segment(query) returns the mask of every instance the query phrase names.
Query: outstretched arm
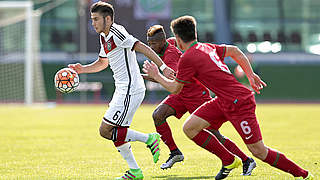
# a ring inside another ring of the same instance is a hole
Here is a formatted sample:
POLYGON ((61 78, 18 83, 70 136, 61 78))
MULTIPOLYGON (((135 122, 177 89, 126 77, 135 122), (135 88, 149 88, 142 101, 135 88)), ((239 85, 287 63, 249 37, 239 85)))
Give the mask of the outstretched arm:
POLYGON ((151 60, 159 67, 165 67, 162 70, 165 76, 169 78, 174 78, 174 72, 170 67, 166 66, 159 56, 148 46, 143 43, 139 41, 135 44, 134 49, 135 51, 142 53, 151 60))
POLYGON ((259 94, 260 94, 260 90, 262 90, 264 86, 267 86, 267 84, 261 80, 259 76, 253 72, 253 70, 248 59, 245 55, 238 47, 230 45, 226 45, 226 52, 225 57, 229 56, 239 64, 245 73, 249 81, 252 88, 259 94))
POLYGON ((141 74, 142 77, 146 80, 151 81, 157 83, 159 82, 156 81, 147 74, 141 74))
POLYGON ((148 74, 149 77, 152 78, 159 83, 171 93, 176 94, 180 93, 183 87, 183 84, 171 79, 169 79, 162 75, 159 71, 155 63, 147 61, 145 61, 143 67, 143 71, 148 74))
POLYGON ((75 70, 78 74, 85 73, 92 73, 99 72, 108 67, 108 60, 107 58, 99 57, 97 60, 90 64, 86 65, 82 65, 79 63, 73 64, 69 64, 68 67, 75 70))

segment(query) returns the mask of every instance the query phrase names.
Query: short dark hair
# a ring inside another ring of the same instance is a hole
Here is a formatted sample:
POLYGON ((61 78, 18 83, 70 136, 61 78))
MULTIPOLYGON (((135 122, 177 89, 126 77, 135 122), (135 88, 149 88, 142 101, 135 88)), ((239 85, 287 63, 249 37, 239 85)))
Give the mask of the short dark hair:
POLYGON ((153 25, 155 26, 151 26, 148 30, 147 33, 147 37, 155 37, 157 39, 161 39, 159 40, 166 39, 166 34, 164 29, 162 25, 153 25))
POLYGON ((194 17, 190 16, 182 16, 178 18, 171 21, 171 27, 170 25, 171 30, 174 34, 179 36, 185 43, 187 43, 191 41, 196 40, 196 21, 194 17))
POLYGON ((110 16, 113 22, 114 18, 114 10, 112 5, 108 3, 100 1, 99 1, 93 4, 92 5, 90 9, 90 12, 93 13, 99 13, 104 17, 110 16))

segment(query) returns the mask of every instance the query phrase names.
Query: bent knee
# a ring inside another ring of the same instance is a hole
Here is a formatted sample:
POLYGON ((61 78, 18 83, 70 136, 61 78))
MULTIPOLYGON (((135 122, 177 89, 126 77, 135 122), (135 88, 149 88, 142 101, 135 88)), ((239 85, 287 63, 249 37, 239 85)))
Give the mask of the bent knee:
POLYGON ((184 124, 183 127, 183 131, 186 135, 187 137, 191 139, 199 133, 199 131, 193 127, 187 124, 184 124))
POLYGON ((152 115, 152 117, 154 121, 154 123, 156 126, 162 124, 166 119, 165 115, 162 113, 156 110, 155 110, 152 115))
POLYGON ((163 118, 161 117, 160 113, 156 110, 155 110, 152 115, 152 117, 155 123, 156 122, 158 121, 163 118))
POLYGON ((188 126, 187 127, 185 123, 182 128, 184 133, 187 134, 188 132, 189 130, 190 132, 190 128, 188 126))
POLYGON ((113 133, 112 129, 110 130, 105 128, 104 129, 101 125, 99 129, 100 136, 106 139, 111 140, 112 140, 112 131, 113 133))
POLYGON ((210 124, 206 121, 196 116, 191 115, 185 122, 183 126, 183 130, 186 135, 191 139, 192 139, 200 132, 205 128, 207 128, 210 124))
POLYGON ((255 151, 251 152, 253 156, 261 160, 264 160, 265 158, 265 153, 261 151, 255 151))
POLYGON ((268 152, 267 147, 263 146, 262 147, 260 146, 256 146, 258 147, 253 147, 249 148, 249 149, 253 156, 261 160, 264 160, 266 157, 268 152))

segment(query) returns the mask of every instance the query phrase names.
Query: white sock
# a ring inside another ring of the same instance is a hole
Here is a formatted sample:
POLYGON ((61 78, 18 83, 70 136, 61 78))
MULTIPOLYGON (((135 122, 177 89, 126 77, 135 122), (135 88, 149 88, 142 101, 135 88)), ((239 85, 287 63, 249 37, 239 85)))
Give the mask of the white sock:
POLYGON ((127 130, 127 134, 125 140, 127 142, 134 141, 138 141, 146 143, 149 137, 149 135, 144 133, 139 132, 128 128, 127 130))
POLYGON ((116 147, 117 149, 120 153, 122 157, 126 160, 128 165, 130 169, 140 169, 136 161, 132 152, 130 143, 126 143, 120 146, 116 147))

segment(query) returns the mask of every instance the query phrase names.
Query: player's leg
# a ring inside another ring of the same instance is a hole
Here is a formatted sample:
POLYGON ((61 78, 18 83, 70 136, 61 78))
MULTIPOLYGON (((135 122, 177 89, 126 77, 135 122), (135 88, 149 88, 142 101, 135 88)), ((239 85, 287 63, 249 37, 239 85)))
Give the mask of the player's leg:
POLYGON ((162 141, 167 145, 170 151, 172 151, 178 149, 173 139, 171 130, 167 122, 167 118, 170 116, 175 115, 175 111, 173 108, 166 104, 160 104, 155 110, 152 115, 154 122, 156 130, 161 136, 162 141))
POLYGON ((282 153, 278 151, 265 146, 262 140, 252 144, 247 144, 247 146, 251 153, 256 157, 274 167, 291 174, 295 177, 297 178, 301 177, 305 180, 309 175, 310 179, 312 175, 306 170, 305 170, 289 159, 282 153))
POLYGON ((133 129, 126 128, 120 127, 115 127, 113 130, 112 136, 112 140, 115 142, 122 142, 139 141, 145 143, 150 150, 153 156, 153 160, 156 164, 159 159, 160 153, 160 149, 159 145, 160 141, 160 135, 157 133, 152 133, 148 134, 133 130, 133 129))
MULTIPOLYGON (((222 135, 218 130, 221 126, 223 124, 219 123, 220 124, 215 123, 211 125, 209 126, 211 127, 205 128, 209 131, 213 134, 214 134, 217 139, 232 153, 238 156, 242 160, 244 169, 245 170, 243 174, 246 175, 250 175, 253 168, 254 168, 255 164, 254 159, 250 158, 237 147, 235 143, 234 143, 229 139, 222 135)), ((201 98, 197 98, 189 99, 184 100, 189 112, 192 113, 200 106, 204 103, 208 101, 213 100, 212 99, 209 94, 205 93, 201 98)))
POLYGON ((256 163, 253 158, 249 157, 243 152, 242 152, 240 148, 238 148, 236 144, 232 141, 224 136, 217 130, 214 130, 219 128, 214 128, 211 126, 208 128, 207 128, 210 132, 214 134, 217 138, 223 145, 227 149, 232 153, 238 156, 242 161, 243 167, 243 171, 242 175, 246 176, 251 175, 251 174, 253 170, 256 166, 256 163))
POLYGON ((128 178, 126 179, 143 179, 144 177, 142 171, 138 165, 136 161, 132 152, 131 145, 129 142, 114 142, 114 144, 121 155, 126 161, 129 167, 129 170, 121 177, 115 178, 121 180, 128 178))
MULTIPOLYGON (((134 179, 143 179, 143 175, 141 170, 136 161, 134 156, 132 152, 131 146, 129 142, 121 141, 115 141, 114 144, 120 154, 127 163, 130 169, 130 170, 126 172, 126 174, 121 177, 120 177, 116 179, 123 179, 122 177, 131 177, 134 179)), ((114 126, 113 125, 102 122, 100 128, 99 127, 100 135, 106 139, 111 140, 113 140, 112 139, 114 128, 118 128, 114 126)))
POLYGON ((132 179, 143 179, 142 171, 138 166, 136 162, 132 153, 130 144, 127 142, 134 141, 138 141, 146 143, 150 149, 153 155, 154 162, 158 161, 160 153, 159 149, 160 135, 156 133, 148 134, 142 133, 129 128, 131 124, 134 114, 140 105, 144 97, 144 91, 143 93, 131 95, 124 95, 115 93, 112 100, 109 105, 109 108, 103 118, 100 128, 100 135, 105 138, 113 141, 118 150, 122 156, 127 162, 129 166, 130 170, 125 173, 126 174, 118 179, 121 179, 130 177, 132 179))
POLYGON ((217 139, 215 136, 214 136, 208 131, 205 128, 209 126, 211 124, 205 120, 193 114, 192 115, 188 117, 183 126, 183 130, 187 137, 195 142, 196 144, 212 153, 216 154, 222 161, 223 165, 228 165, 232 163, 234 159, 234 155, 231 153, 225 148, 222 145, 217 139))
POLYGON ((217 155, 222 161, 222 167, 218 173, 215 178, 218 179, 223 179, 228 176, 232 169, 239 167, 241 164, 241 160, 235 156, 222 145, 214 135, 204 128, 208 128, 211 123, 211 126, 220 127, 226 120, 225 116, 220 108, 217 103, 217 97, 201 105, 188 119, 185 123, 183 128, 188 137, 194 141, 198 145, 217 155))
POLYGON ((170 151, 170 153, 169 157, 166 162, 161 165, 161 169, 165 169, 170 168, 177 162, 183 161, 184 160, 184 156, 183 155, 175 143, 172 134, 171 130, 168 123, 167 122, 167 118, 173 115, 175 115, 178 119, 182 117, 182 116, 186 111, 186 110, 180 100, 178 95, 169 95, 167 98, 162 101, 153 113, 152 118, 153 116, 154 123, 157 131, 161 136, 162 141, 167 145, 170 151))
POLYGON ((207 127, 210 125, 207 121, 193 114, 186 120, 186 121, 184 125, 183 126, 183 130, 187 137, 193 141, 199 146, 214 154, 221 159, 222 163, 222 168, 218 174, 216 175, 215 179, 222 179, 226 178, 232 169, 236 168, 241 165, 241 160, 235 156, 224 147, 218 140, 214 135, 205 129, 207 127))
POLYGON ((288 158, 283 154, 264 145, 260 129, 259 124, 256 118, 255 111, 256 104, 253 95, 251 98, 246 100, 238 106, 238 114, 230 114, 229 120, 233 125, 247 146, 250 152, 256 157, 272 166, 289 173, 296 177, 300 177, 307 178, 308 172, 300 167, 288 158))
POLYGON ((151 135, 130 129, 127 125, 126 127, 116 126, 109 123, 110 121, 104 118, 104 120, 102 121, 99 129, 100 135, 106 139, 111 140, 115 142, 123 142, 138 141, 146 143, 151 135))
POLYGON ((208 130, 215 135, 215 136, 219 141, 222 144, 232 153, 238 156, 243 162, 247 160, 248 160, 249 157, 238 148, 235 143, 226 137, 221 134, 218 130, 213 129, 210 127, 206 129, 208 130))
MULTIPOLYGON (((144 92, 142 93, 130 95, 126 95, 115 93, 113 98, 109 105, 110 106, 105 115, 102 121, 106 124, 110 124, 116 126, 112 131, 112 137, 111 137, 114 142, 123 142, 138 141, 146 143, 148 148, 150 149, 153 156, 154 164, 158 161, 160 154, 159 144, 160 142, 160 136, 158 133, 154 133, 148 134, 136 131, 128 128, 132 121, 134 114, 141 104, 143 100, 144 96, 144 92)), ((102 129, 104 128, 99 128, 102 129)))

